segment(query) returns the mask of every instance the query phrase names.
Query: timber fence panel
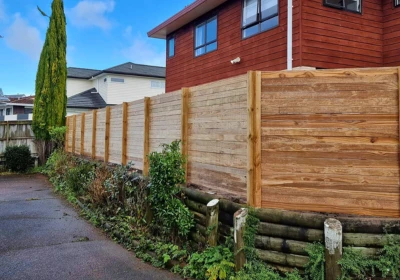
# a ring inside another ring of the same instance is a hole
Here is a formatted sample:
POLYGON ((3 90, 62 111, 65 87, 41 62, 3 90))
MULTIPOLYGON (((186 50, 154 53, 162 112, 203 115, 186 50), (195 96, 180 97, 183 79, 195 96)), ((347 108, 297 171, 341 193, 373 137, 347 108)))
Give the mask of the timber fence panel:
POLYGON ((127 135, 128 139, 127 156, 127 161, 133 163, 135 168, 141 170, 143 169, 143 155, 144 129, 144 99, 128 103, 128 131, 127 135))
POLYGON ((171 93, 156 96, 150 98, 150 131, 149 135, 150 145, 150 152, 162 150, 161 144, 168 144, 175 140, 181 139, 181 102, 182 98, 181 91, 169 92, 171 93))
POLYGON ((95 145, 96 149, 96 158, 102 160, 104 159, 105 153, 105 129, 106 127, 105 123, 106 117, 106 109, 97 110, 96 134, 96 141, 95 145))
POLYGON ((247 143, 247 74, 233 78, 227 79, 213 83, 190 88, 188 102, 188 181, 193 184, 205 187, 213 191, 245 200, 246 196, 247 143))
POLYGON ((82 115, 76 115, 75 133, 75 148, 73 152, 76 154, 80 154, 81 150, 81 129, 82 121, 81 123, 82 117, 82 115))
POLYGON ((262 206, 266 208, 277 208, 291 210, 317 211, 367 215, 400 217, 399 160, 399 79, 397 67, 379 69, 358 69, 279 72, 266 72, 262 74, 262 206))
POLYGON ((119 106, 115 106, 111 107, 110 124, 110 146, 109 151, 110 153, 109 162, 117 164, 121 164, 122 154, 122 137, 123 133, 122 132, 123 122, 122 105, 117 105, 119 106))
POLYGON ((91 157, 92 153, 92 140, 93 120, 93 116, 92 112, 89 112, 85 114, 85 125, 84 142, 84 156, 89 157, 91 157))

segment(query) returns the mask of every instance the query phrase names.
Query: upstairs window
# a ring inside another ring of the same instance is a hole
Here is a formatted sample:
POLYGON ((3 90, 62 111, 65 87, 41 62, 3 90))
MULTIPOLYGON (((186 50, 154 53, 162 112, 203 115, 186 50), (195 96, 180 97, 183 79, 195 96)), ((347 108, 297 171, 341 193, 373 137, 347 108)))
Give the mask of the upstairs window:
POLYGON ((242 20, 243 38, 247 38, 259 33, 269 30, 279 25, 278 8, 278 0, 244 0, 243 7, 243 16, 242 20))
POLYGON ((6 115, 11 115, 11 108, 7 108, 6 111, 6 115))
POLYGON ((124 83, 124 79, 122 78, 111 78, 111 82, 116 83, 124 83))
POLYGON ((151 83, 151 88, 165 88, 165 83, 164 81, 160 81, 152 80, 151 83))
MULTIPOLYGON (((363 0, 324 0, 324 5, 335 8, 353 12, 360 13, 361 13, 362 1, 363 0)), ((395 2, 398 2, 400 0, 395 0, 395 2)))
POLYGON ((217 49, 217 17, 213 17, 197 26, 195 30, 195 55, 196 57, 213 51, 217 49))
POLYGON ((168 56, 169 58, 174 56, 175 54, 175 39, 176 38, 172 37, 168 39, 167 47, 168 51, 168 56))
POLYGON ((396 7, 400 6, 400 0, 394 0, 394 6, 396 7))

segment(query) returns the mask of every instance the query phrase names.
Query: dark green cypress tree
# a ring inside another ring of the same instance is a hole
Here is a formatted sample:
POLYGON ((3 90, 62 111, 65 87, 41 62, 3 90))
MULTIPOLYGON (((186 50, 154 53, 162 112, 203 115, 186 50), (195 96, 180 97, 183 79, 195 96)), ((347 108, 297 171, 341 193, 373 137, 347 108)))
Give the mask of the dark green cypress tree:
POLYGON ((65 126, 66 105, 67 101, 66 90, 67 68, 66 63, 66 48, 67 44, 66 27, 66 20, 64 10, 63 0, 53 0, 52 7, 52 11, 44 45, 41 54, 36 78, 35 95, 35 101, 33 111, 33 119, 32 126, 36 139, 41 140, 49 140, 49 128, 54 127, 65 126))

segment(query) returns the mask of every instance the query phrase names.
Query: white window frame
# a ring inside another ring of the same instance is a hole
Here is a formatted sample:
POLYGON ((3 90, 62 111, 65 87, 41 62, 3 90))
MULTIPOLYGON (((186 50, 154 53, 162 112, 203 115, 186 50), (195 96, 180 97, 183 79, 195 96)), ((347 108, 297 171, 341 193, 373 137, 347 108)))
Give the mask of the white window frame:
POLYGON ((110 80, 110 82, 115 83, 125 83, 125 79, 123 78, 115 77, 111 77, 110 80))

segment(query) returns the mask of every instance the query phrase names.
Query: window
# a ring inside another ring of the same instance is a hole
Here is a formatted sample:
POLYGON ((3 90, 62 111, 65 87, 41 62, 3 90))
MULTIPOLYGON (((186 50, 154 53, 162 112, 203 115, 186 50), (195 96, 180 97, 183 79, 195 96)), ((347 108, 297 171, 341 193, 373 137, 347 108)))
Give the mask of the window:
POLYGON ((107 82, 107 78, 104 78, 103 82, 104 81, 105 84, 107 82))
POLYGON ((5 110, 1 109, 0 110, 0 116, 3 116, 3 111, 5 110))
POLYGON ((175 38, 173 37, 169 39, 168 40, 168 47, 167 45, 168 51, 168 57, 173 57, 175 54, 175 38))
POLYGON ((243 16, 242 21, 243 35, 242 33, 243 38, 247 38, 259 33, 265 31, 269 30, 279 25, 278 8, 278 0, 244 0, 243 9, 243 16))
MULTIPOLYGON (((324 5, 339 9, 345 10, 353 12, 361 13, 361 8, 362 4, 361 0, 324 0, 324 5)), ((400 0, 395 0, 395 2, 398 2, 400 0)))
POLYGON ((118 83, 124 83, 124 79, 122 78, 111 78, 111 82, 118 83))
POLYGON ((164 90, 165 86, 165 82, 164 81, 160 81, 152 80, 151 83, 151 88, 163 88, 164 90))
POLYGON ((6 115, 11 115, 11 108, 7 108, 6 111, 6 115))
POLYGON ((217 49, 217 17, 213 17, 197 26, 195 30, 195 55, 196 57, 213 51, 217 49))
POLYGON ((396 7, 400 6, 400 0, 394 0, 394 6, 396 7))

